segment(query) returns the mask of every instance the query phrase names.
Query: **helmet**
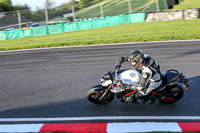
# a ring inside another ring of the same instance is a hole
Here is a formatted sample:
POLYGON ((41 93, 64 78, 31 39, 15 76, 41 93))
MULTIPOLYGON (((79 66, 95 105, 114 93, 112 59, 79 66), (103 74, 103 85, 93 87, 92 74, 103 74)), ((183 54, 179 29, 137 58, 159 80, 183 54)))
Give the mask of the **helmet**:
POLYGON ((142 51, 140 50, 134 50, 130 53, 129 58, 130 59, 128 59, 131 64, 131 66, 134 61, 134 66, 132 66, 136 69, 140 67, 138 66, 143 62, 144 58, 144 55, 142 51))

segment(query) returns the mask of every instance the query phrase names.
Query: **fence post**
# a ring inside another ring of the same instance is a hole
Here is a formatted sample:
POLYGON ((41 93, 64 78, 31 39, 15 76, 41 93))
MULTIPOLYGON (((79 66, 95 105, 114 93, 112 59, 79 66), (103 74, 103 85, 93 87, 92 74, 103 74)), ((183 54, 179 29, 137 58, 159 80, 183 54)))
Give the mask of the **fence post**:
POLYGON ((129 12, 130 14, 132 12, 131 5, 131 0, 128 0, 128 4, 129 12))
POLYGON ((48 0, 46 0, 45 15, 46 25, 48 24, 48 0))
POLYGON ((46 7, 45 11, 45 15, 46 25, 48 24, 48 9, 46 7))
POLYGON ((160 11, 159 2, 159 0, 156 0, 156 3, 157 11, 160 11))
POLYGON ((100 4, 100 7, 101 17, 104 17, 103 7, 102 4, 102 0, 99 0, 100 4))
POLYGON ((168 8, 167 0, 164 0, 165 5, 165 9, 169 9, 168 8))
POLYGON ((19 9, 17 12, 18 20, 19 29, 20 28, 22 28, 21 19, 21 15, 19 9))
POLYGON ((75 23, 76 19, 75 14, 74 3, 71 4, 72 8, 73 20, 75 23))

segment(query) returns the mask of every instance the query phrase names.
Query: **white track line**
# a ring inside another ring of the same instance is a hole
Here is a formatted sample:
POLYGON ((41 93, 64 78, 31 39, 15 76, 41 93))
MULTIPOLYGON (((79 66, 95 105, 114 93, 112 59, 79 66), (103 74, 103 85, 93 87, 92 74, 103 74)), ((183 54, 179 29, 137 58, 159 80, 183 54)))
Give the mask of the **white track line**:
POLYGON ((182 131, 179 125, 177 124, 179 123, 157 123, 147 122, 143 123, 138 122, 134 123, 108 123, 107 128, 107 132, 110 133, 122 133, 139 132, 144 132, 142 133, 147 132, 182 132, 182 131))
POLYGON ((29 132, 39 132, 41 128, 44 124, 13 124, 9 125, 0 125, 0 131, 1 133, 5 132, 6 133, 10 132, 14 133, 18 132, 22 133, 27 132, 31 133, 29 132))
POLYGON ((41 121, 72 121, 79 120, 77 121, 86 120, 200 120, 200 116, 100 116, 98 117, 65 117, 49 118, 0 118, 0 122, 26 122, 30 121, 34 122, 41 121))

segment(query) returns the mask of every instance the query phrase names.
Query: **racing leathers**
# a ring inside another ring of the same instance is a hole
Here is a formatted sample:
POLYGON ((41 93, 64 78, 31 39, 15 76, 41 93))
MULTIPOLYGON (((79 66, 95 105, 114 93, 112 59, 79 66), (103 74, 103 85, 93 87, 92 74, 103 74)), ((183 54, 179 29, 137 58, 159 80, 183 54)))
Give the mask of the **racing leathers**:
MULTIPOLYGON (((141 70, 142 77, 137 86, 137 89, 140 94, 144 96, 148 94, 153 90, 159 87, 162 83, 162 79, 160 69, 160 67, 156 60, 150 57, 149 55, 145 54, 144 55, 144 59, 142 63, 142 69, 141 67, 142 72, 141 70)), ((122 63, 127 62, 128 62, 128 57, 121 57, 120 62, 119 60, 119 64, 118 66, 120 67, 122 63)))
POLYGON ((142 77, 139 83, 140 87, 138 87, 139 92, 143 95, 147 95, 148 94, 153 90, 159 87, 162 83, 162 79, 160 69, 160 67, 156 60, 152 58, 148 55, 144 54, 144 59, 142 69, 142 77))

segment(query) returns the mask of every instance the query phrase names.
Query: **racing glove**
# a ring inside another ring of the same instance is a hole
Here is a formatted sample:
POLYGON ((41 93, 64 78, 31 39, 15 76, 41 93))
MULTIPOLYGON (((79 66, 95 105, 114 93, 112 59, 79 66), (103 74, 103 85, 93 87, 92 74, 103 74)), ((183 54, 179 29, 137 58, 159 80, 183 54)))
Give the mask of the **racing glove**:
POLYGON ((128 61, 128 57, 124 57, 122 55, 119 60, 120 65, 121 64, 128 61))

